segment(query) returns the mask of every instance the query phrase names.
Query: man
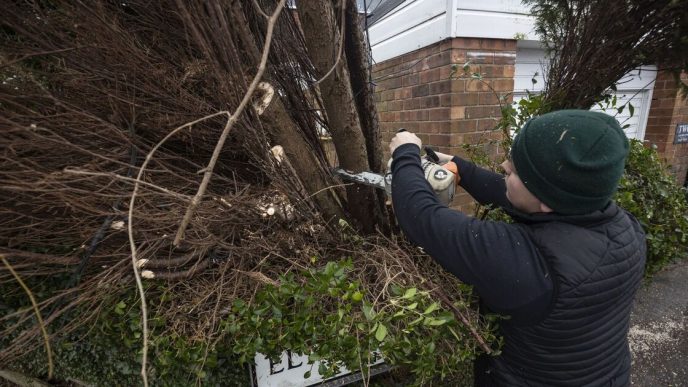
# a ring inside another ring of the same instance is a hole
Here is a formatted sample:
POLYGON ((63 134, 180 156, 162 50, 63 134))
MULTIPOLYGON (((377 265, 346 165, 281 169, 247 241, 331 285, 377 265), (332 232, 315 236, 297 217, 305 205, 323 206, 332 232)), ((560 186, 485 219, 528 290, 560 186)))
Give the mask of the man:
POLYGON ((629 147, 627 139, 615 119, 602 113, 577 110, 564 110, 542 115, 526 123, 514 140, 510 156, 502 165, 507 175, 499 175, 459 158, 440 154, 441 161, 453 160, 458 166, 461 186, 481 204, 501 206, 514 220, 513 224, 477 220, 440 204, 424 177, 420 161, 421 140, 410 132, 397 133, 389 145, 393 160, 392 200, 400 227, 412 241, 420 246, 447 270, 466 283, 473 285, 485 306, 492 311, 510 317, 499 325, 506 342, 500 356, 484 356, 476 361, 475 378, 477 386, 626 386, 630 384, 630 354, 627 338, 632 301, 643 276, 646 249, 644 233, 636 219, 611 201, 622 173, 629 147))

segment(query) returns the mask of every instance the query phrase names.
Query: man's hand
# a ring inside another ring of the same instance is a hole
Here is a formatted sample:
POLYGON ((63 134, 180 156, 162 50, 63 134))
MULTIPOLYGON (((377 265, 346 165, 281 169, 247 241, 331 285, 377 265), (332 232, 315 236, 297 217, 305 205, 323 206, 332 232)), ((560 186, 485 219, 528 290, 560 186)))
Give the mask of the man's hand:
POLYGON ((392 139, 389 145, 390 151, 391 156, 398 147, 405 144, 410 143, 416 144, 419 148, 419 151, 422 147, 422 143, 421 139, 416 136, 416 135, 412 133, 407 131, 403 131, 396 134, 392 139))

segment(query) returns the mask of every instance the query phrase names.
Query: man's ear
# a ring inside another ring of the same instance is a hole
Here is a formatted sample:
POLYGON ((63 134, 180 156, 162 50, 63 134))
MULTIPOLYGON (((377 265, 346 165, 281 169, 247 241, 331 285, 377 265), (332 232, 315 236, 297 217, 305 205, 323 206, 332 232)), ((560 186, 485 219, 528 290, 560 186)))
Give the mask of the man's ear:
POLYGON ((550 207, 545 204, 541 202, 540 203, 540 212, 545 213, 550 213, 554 211, 550 208, 550 207))

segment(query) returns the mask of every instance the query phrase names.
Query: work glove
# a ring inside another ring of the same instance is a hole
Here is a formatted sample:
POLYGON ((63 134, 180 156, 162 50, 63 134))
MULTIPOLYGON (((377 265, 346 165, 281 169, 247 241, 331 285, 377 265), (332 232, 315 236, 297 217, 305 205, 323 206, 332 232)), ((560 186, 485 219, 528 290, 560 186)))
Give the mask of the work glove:
POLYGON ((406 131, 400 131, 394 136, 390 142, 389 147, 390 151, 390 155, 393 155, 394 151, 400 146, 405 144, 410 143, 416 144, 419 148, 419 150, 422 149, 422 143, 421 139, 414 134, 410 132, 406 131))

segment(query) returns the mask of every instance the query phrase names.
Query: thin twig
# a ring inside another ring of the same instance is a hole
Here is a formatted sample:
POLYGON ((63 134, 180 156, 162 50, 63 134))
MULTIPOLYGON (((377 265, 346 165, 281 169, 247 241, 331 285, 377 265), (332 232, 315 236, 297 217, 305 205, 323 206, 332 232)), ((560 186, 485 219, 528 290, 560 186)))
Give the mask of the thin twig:
POLYGON ((49 387, 50 385, 38 379, 13 371, 4 369, 0 369, 0 378, 6 380, 14 385, 20 386, 43 387, 49 387))
POLYGON ((263 16, 265 19, 269 19, 269 17, 262 9, 258 3, 257 0, 253 0, 253 4, 259 14, 263 16))
MULTIPOLYGON (((136 183, 137 181, 136 179, 123 176, 110 172, 92 172, 67 168, 64 168, 63 172, 77 175, 96 176, 109 177, 115 179, 124 181, 132 183, 136 183)), ((179 199, 186 200, 190 200, 191 196, 178 193, 169 190, 163 187, 150 183, 142 181, 138 181, 139 184, 141 184, 150 188, 155 189, 162 192, 179 199)))
POLYGON ((173 246, 178 246, 181 241, 184 237, 184 233, 191 219, 196 208, 200 202, 201 198, 205 192, 222 149, 229 132, 240 117, 258 85, 266 68, 271 43, 275 24, 285 4, 286 0, 280 0, 274 12, 268 21, 265 43, 259 68, 240 104, 233 114, 230 117, 217 143, 210 161, 208 165, 204 170, 204 176, 197 192, 187 209, 186 213, 184 217, 173 242, 173 246))
POLYGON ((3 254, 0 254, 0 258, 8 270, 9 270, 26 293, 30 300, 35 314, 37 318, 44 340, 48 362, 48 378, 50 381, 53 377, 53 371, 54 369, 51 349, 48 334, 40 312, 32 292, 7 260, 3 254))
POLYGON ((343 183, 341 184, 331 185, 323 188, 310 195, 305 199, 302 200, 305 200, 311 198, 315 196, 321 192, 335 188, 342 187, 350 186, 356 183, 343 183))
POLYGON ((473 326, 463 314, 451 301, 445 293, 439 288, 431 284, 436 290, 434 292, 443 303, 452 310, 452 311, 470 331, 471 334, 476 340, 480 346, 487 354, 491 354, 492 350, 487 345, 483 339, 478 333, 473 326))
POLYGON ((0 69, 10 66, 14 64, 33 57, 53 54, 65 52, 80 49, 85 47, 71 47, 73 48, 68 48, 39 52, 28 54, 16 59, 7 62, 0 65, 0 69))
POLYGON ((341 30, 339 42, 338 53, 334 64, 324 76, 312 84, 311 86, 316 86, 327 78, 336 68, 341 58, 344 44, 345 28, 345 16, 346 2, 345 0, 341 0, 342 4, 341 5, 341 30))
POLYGON ((164 138, 147 154, 146 158, 139 171, 137 176, 129 205, 128 218, 128 233, 131 252, 132 264, 137 287, 141 300, 142 326, 142 333, 143 347, 141 375, 144 383, 144 387, 148 387, 147 370, 148 335, 147 312, 147 306, 141 276, 137 264, 136 246, 134 241, 133 232, 133 211, 136 197, 141 179, 146 167, 159 147, 175 134, 184 129, 202 121, 221 115, 229 115, 228 111, 222 111, 204 117, 181 126, 173 130, 164 138))

